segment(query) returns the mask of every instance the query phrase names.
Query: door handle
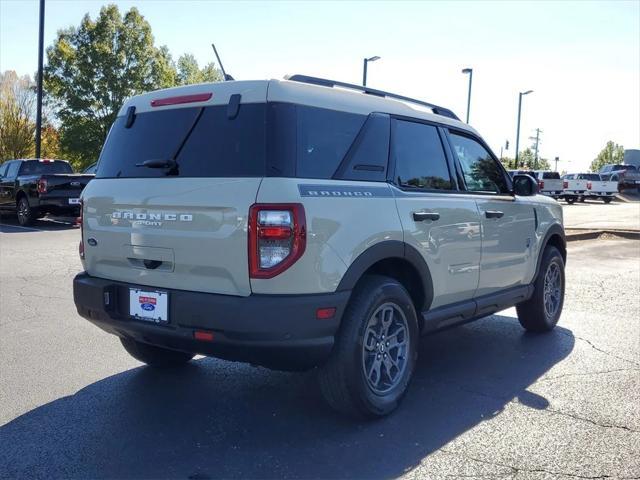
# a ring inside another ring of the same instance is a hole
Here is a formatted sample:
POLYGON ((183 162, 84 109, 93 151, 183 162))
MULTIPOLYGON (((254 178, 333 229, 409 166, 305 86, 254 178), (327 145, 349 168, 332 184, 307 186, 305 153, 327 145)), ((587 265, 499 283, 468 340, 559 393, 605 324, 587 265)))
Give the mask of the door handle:
POLYGON ((439 219, 440 217, 439 213, 433 212, 427 212, 419 211, 417 212, 413 212, 413 220, 417 222, 420 221, 424 221, 428 220, 435 221, 439 219))
POLYGON ((485 211, 485 217, 488 218, 499 218, 503 217, 504 213, 500 211, 496 211, 488 210, 489 211, 485 211))

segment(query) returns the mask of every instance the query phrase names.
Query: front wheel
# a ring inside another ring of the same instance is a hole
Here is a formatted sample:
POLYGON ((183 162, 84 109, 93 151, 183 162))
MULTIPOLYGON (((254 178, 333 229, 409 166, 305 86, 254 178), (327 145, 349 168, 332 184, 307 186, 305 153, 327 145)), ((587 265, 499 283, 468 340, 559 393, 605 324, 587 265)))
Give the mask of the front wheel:
POLYGON ((536 332, 546 332, 551 330, 556 326, 562 311, 564 301, 565 281, 564 260, 558 249, 551 245, 544 250, 539 272, 534 284, 534 293, 530 299, 517 305, 517 312, 520 323, 527 331, 536 332))
POLYGON ((194 354, 162 348, 139 342, 130 338, 122 338, 121 336, 120 340, 126 351, 134 358, 150 366, 161 368, 168 368, 180 366, 187 363, 194 357, 194 354))
POLYGON ((363 278, 354 291, 342 321, 331 356, 319 373, 320 386, 324 397, 333 408, 343 413, 372 418, 384 416, 395 410, 406 392, 413 374, 417 357, 418 327, 416 313, 410 296, 400 283, 389 277, 371 275, 363 278))

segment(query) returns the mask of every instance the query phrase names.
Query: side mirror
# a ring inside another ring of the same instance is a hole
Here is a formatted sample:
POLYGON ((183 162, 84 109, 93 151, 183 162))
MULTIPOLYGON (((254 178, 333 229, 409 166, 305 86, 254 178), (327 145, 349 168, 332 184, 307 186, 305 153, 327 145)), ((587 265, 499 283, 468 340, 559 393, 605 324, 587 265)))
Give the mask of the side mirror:
POLYGON ((518 196, 533 196, 537 194, 539 190, 537 182, 530 175, 522 174, 516 174, 513 178, 513 193, 518 196))

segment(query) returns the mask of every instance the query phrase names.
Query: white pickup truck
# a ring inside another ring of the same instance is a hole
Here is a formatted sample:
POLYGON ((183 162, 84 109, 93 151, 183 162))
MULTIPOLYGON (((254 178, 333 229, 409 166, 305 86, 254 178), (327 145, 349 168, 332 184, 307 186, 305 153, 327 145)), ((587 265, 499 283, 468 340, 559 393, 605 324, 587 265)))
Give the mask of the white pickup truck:
POLYGON ((610 203, 613 199, 618 190, 618 181, 602 180, 600 175, 596 173, 583 173, 579 174, 575 174, 579 181, 586 181, 586 190, 580 198, 580 202, 586 199, 601 199, 606 203, 610 203))
POLYGON ((582 178, 582 174, 566 174, 562 176, 563 186, 563 194, 562 196, 567 203, 572 204, 579 200, 583 199, 587 188, 587 179, 582 178))

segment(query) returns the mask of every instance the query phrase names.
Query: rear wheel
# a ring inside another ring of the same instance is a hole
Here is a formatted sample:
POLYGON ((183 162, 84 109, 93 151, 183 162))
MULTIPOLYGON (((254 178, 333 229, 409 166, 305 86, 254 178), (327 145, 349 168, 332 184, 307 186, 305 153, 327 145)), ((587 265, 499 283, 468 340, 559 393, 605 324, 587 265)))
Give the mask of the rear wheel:
POLYGON ((604 197, 603 200, 605 204, 607 204, 611 203, 612 199, 611 197, 604 197))
POLYGON ((582 196, 584 197, 580 197, 579 201, 582 203, 584 203, 586 201, 586 197, 582 196))
POLYGON ((558 249, 548 245, 543 254, 539 272, 534 284, 534 292, 531 298, 527 301, 517 305, 518 318, 521 324, 527 331, 538 332, 544 332, 552 330, 557 323, 562 311, 564 299, 565 282, 564 261, 558 249))
POLYGON ((566 197, 565 199, 568 204, 572 204, 576 202, 576 197, 566 197))
POLYGON ((25 226, 32 224, 35 217, 35 212, 30 206, 27 197, 23 196, 18 200, 17 207, 17 215, 18 221, 20 225, 25 226))
POLYGON ((333 408, 341 412, 361 417, 380 417, 388 414, 397 408, 407 389, 413 373, 417 356, 418 331, 416 314, 411 298, 403 286, 395 280, 384 276, 372 275, 364 278, 355 290, 345 312, 331 357, 319 372, 320 385, 324 397, 333 408))
POLYGON ((194 354, 162 348, 143 343, 129 338, 120 338, 122 345, 129 354, 136 359, 151 366, 161 368, 168 368, 180 366, 190 361, 194 356, 194 354))

